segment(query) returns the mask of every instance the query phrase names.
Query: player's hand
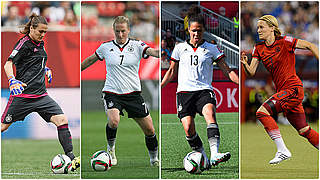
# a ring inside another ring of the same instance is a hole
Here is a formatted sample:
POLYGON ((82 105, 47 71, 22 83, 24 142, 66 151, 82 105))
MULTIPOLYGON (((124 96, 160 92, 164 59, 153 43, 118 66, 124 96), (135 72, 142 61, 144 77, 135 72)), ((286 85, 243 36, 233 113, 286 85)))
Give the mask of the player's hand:
POLYGON ((50 68, 46 67, 45 68, 45 73, 48 79, 48 83, 51 83, 52 81, 52 72, 50 68))
POLYGON ((9 80, 10 93, 13 95, 17 95, 22 94, 22 93, 24 89, 24 87, 25 87, 28 85, 20 81, 15 79, 15 77, 11 77, 9 80))
POLYGON ((246 52, 242 52, 241 55, 241 61, 240 59, 241 63, 246 64, 248 63, 248 58, 245 53, 246 52))

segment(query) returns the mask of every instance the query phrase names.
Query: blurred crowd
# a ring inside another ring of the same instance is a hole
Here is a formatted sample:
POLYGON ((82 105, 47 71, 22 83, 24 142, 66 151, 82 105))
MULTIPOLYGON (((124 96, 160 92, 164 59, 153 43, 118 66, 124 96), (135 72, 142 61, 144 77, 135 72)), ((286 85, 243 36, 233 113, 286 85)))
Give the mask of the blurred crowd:
POLYGON ((108 2, 101 1, 99 2, 92 2, 88 1, 86 2, 82 2, 82 7, 81 22, 82 38, 87 41, 106 40, 114 38, 112 27, 113 17, 122 15, 128 17, 130 21, 130 37, 142 40, 148 42, 153 42, 157 44, 159 37, 158 38, 159 16, 159 9, 158 2, 146 1, 148 2, 138 1, 134 2, 130 1, 108 2))
POLYGON ((319 38, 319 20, 318 1, 298 1, 274 2, 265 2, 267 1, 259 2, 249 2, 241 2, 241 36, 242 40, 241 45, 242 50, 247 50, 252 49, 254 45, 258 38, 256 31, 256 26, 258 18, 266 14, 270 14, 274 16, 278 19, 280 29, 282 32, 282 34, 289 35, 293 36, 293 37, 306 40, 316 44, 318 44, 319 38))
POLYGON ((44 16, 47 20, 51 31, 53 27, 57 27, 61 30, 66 27, 75 27, 79 26, 80 8, 80 2, 72 1, 2 1, 1 12, 2 12, 1 17, 1 24, 2 28, 7 28, 9 29, 16 28, 28 22, 30 16, 33 12, 39 15, 44 16))

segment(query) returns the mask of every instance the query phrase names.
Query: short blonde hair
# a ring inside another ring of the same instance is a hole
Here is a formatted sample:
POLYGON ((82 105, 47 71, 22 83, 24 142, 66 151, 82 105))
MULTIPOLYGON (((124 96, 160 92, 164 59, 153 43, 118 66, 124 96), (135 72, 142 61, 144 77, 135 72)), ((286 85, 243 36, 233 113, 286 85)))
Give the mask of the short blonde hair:
POLYGON ((113 29, 115 29, 115 25, 118 24, 126 23, 129 30, 129 19, 127 17, 123 16, 117 16, 114 20, 113 25, 113 29))
POLYGON ((260 16, 259 20, 262 20, 266 22, 269 26, 270 27, 275 27, 274 34, 276 37, 281 36, 281 32, 279 28, 279 25, 277 20, 274 16, 270 15, 265 15, 261 17, 260 16))

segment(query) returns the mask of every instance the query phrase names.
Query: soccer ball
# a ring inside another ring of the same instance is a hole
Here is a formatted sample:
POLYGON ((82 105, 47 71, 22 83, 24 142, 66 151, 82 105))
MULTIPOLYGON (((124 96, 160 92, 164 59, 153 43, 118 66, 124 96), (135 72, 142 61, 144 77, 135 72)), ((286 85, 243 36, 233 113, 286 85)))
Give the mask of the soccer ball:
POLYGON ((203 171, 205 170, 206 165, 206 161, 203 155, 199 152, 193 152, 195 151, 188 153, 185 157, 183 161, 183 164, 185 169, 188 173, 195 174, 199 174, 203 171))
POLYGON ((57 154, 52 160, 50 164, 52 172, 56 174, 66 174, 71 170, 72 162, 71 164, 71 159, 67 156, 63 154, 57 154))
POLYGON ((103 150, 100 150, 93 154, 91 158, 91 164, 92 168, 96 171, 106 171, 110 169, 112 165, 111 161, 111 157, 110 154, 103 150))

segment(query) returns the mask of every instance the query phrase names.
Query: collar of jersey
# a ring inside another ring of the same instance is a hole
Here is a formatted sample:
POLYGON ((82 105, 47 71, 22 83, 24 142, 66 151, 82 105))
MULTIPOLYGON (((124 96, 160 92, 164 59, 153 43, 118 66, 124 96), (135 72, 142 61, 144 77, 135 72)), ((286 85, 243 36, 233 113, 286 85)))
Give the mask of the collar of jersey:
POLYGON ((204 38, 203 40, 200 44, 199 43, 197 47, 195 47, 190 43, 190 39, 187 39, 186 42, 193 48, 197 48, 201 46, 201 45, 205 43, 205 42, 204 38))
POLYGON ((38 46, 40 46, 41 42, 42 42, 44 41, 37 42, 33 40, 32 39, 29 35, 28 33, 27 37, 28 36, 31 42, 38 46))
POLYGON ((128 38, 127 40, 121 48, 120 44, 117 43, 116 40, 113 40, 113 42, 119 49, 123 49, 129 42, 130 39, 128 38))
POLYGON ((267 45, 265 41, 263 41, 266 47, 270 48, 274 46, 277 40, 282 39, 280 37, 276 37, 275 40, 271 45, 267 45))

